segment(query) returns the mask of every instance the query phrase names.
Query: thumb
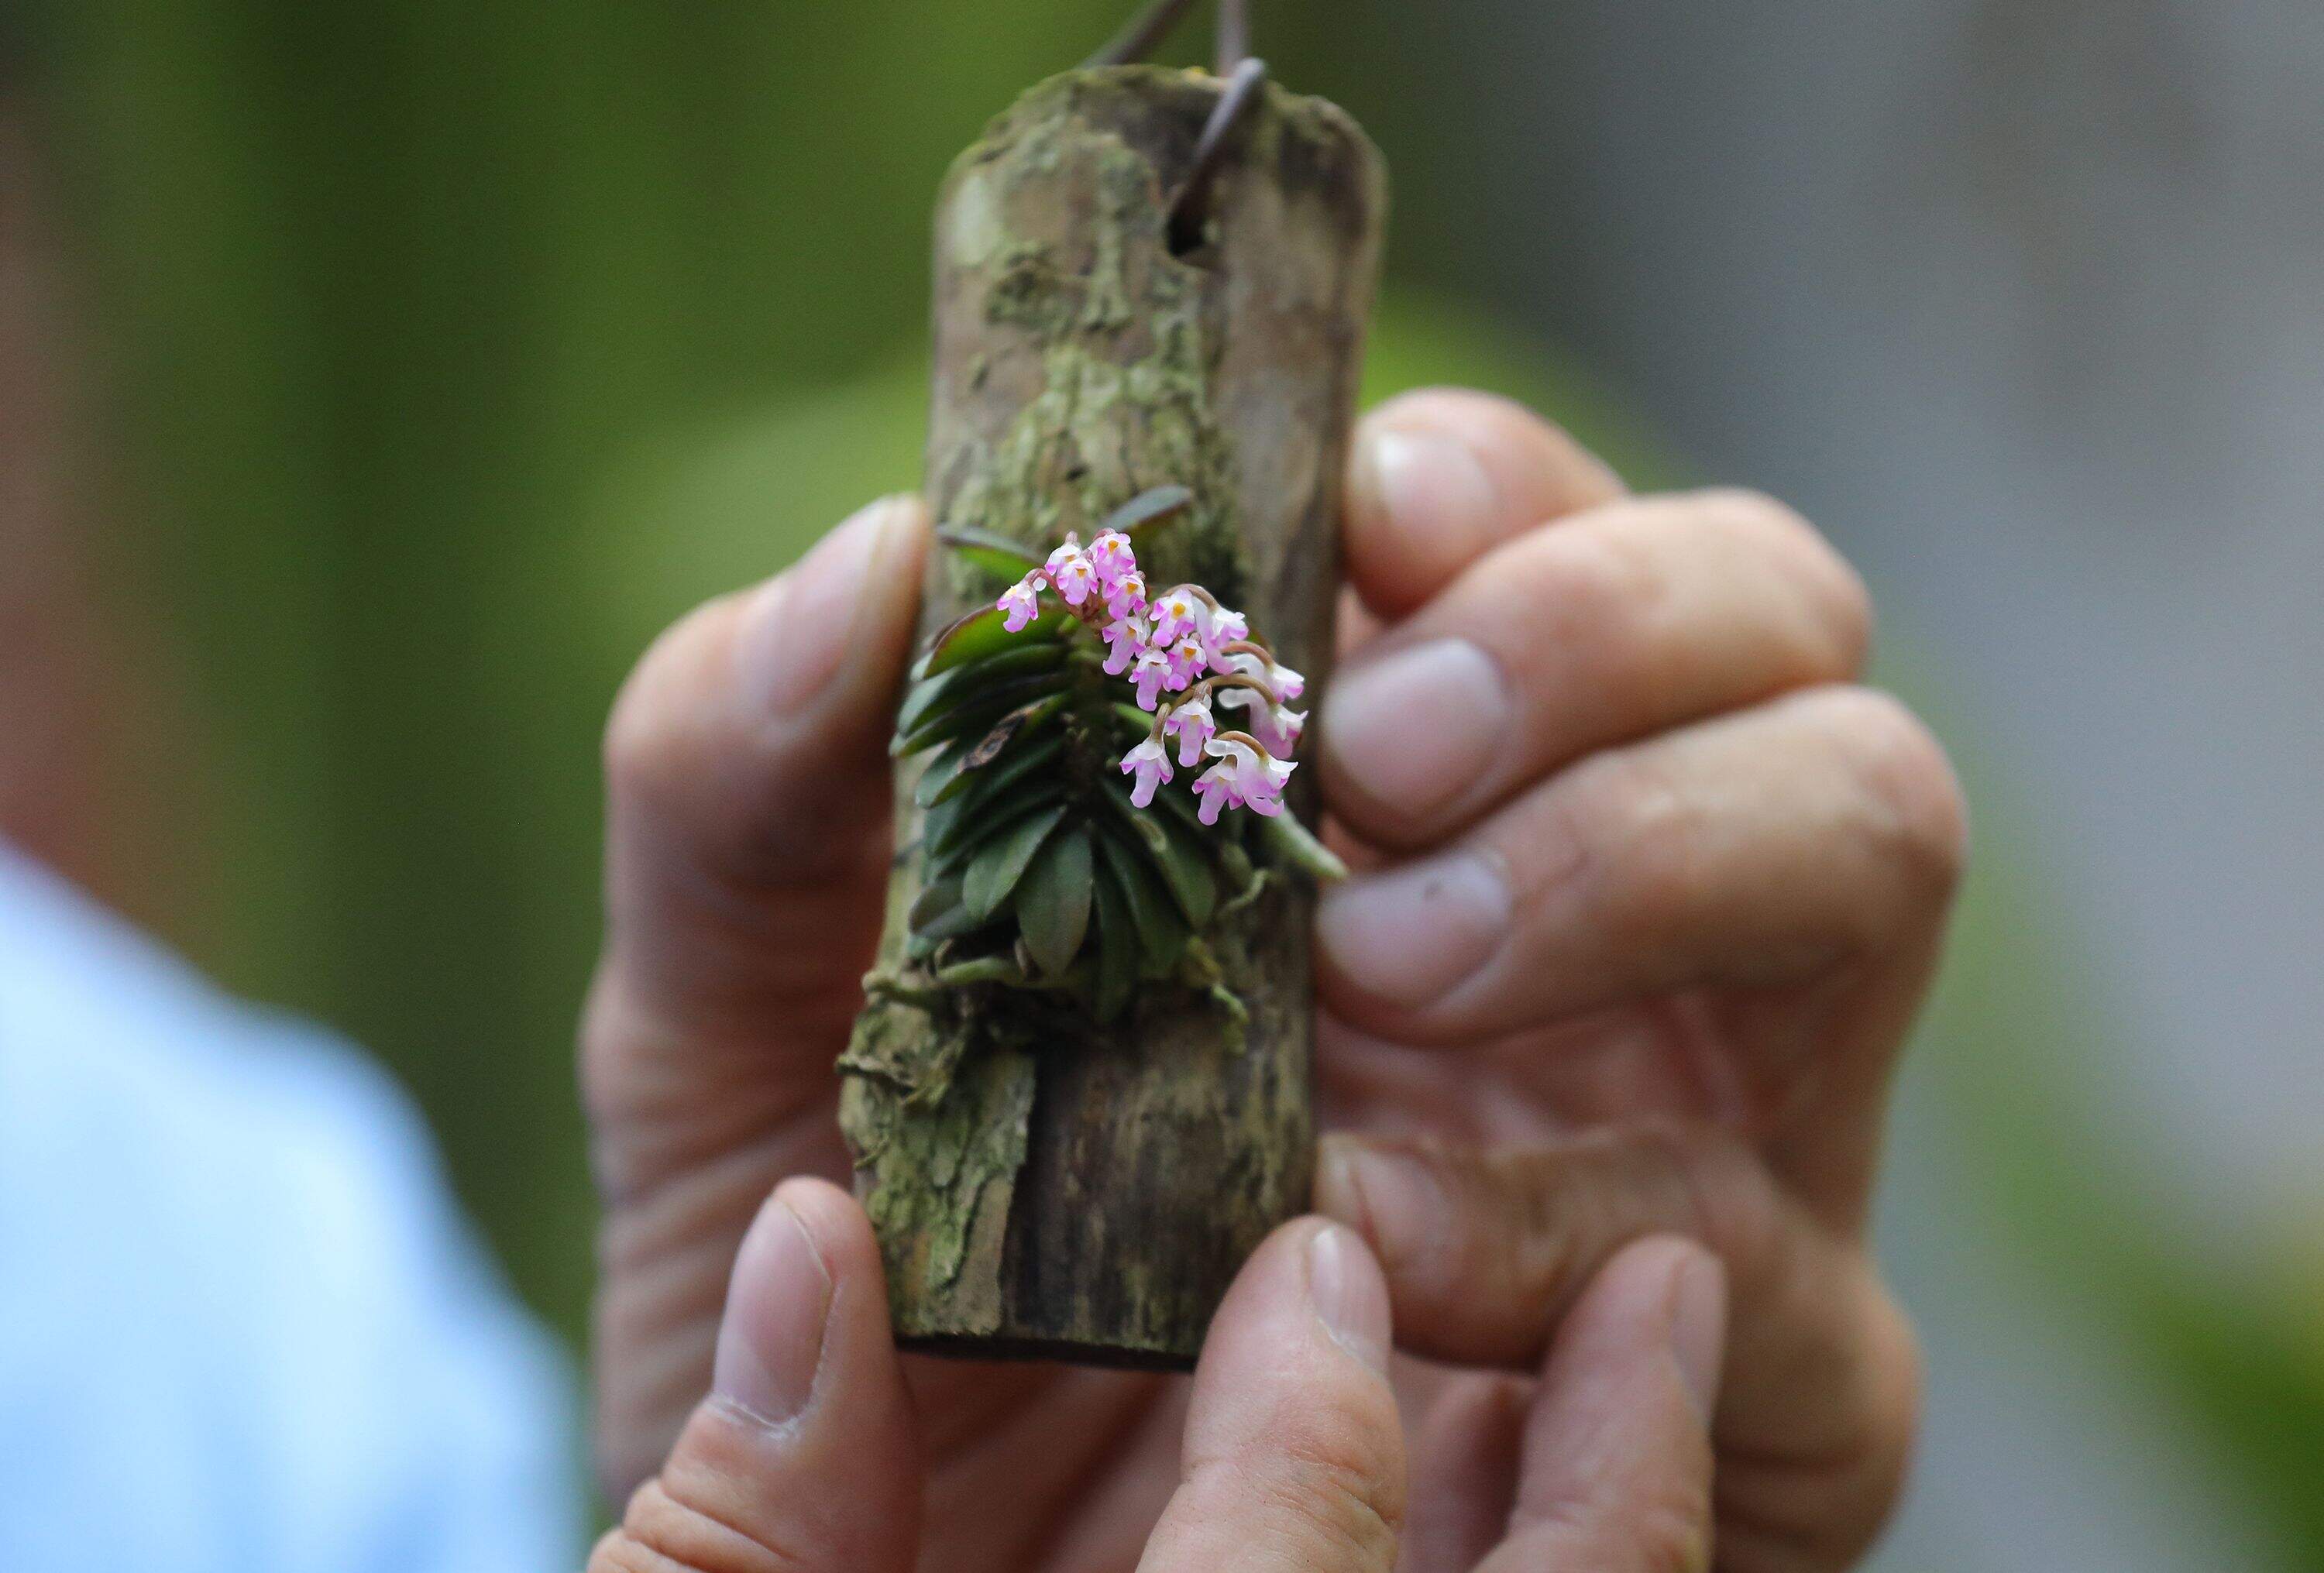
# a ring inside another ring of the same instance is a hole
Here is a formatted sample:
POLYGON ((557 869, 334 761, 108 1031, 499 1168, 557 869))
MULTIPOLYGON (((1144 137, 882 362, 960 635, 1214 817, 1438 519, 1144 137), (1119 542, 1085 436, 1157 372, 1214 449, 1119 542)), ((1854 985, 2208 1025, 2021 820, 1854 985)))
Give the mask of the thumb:
POLYGON ((843 1191, 819 1181, 788 1181, 761 1208, 738 1255, 717 1341, 713 1390, 687 1424, 659 1476, 632 1495, 622 1523, 596 1545, 589 1573, 906 1573, 916 1557, 921 1486, 917 1437, 890 1329, 879 1254, 862 1210, 843 1191))
POLYGON ((641 661, 616 700, 604 742, 607 796, 607 942, 598 985, 620 991, 619 1006, 670 1029, 790 1002, 835 983, 851 997, 876 926, 887 810, 885 741, 912 636, 928 526, 917 499, 895 496, 861 510, 777 578, 706 603, 665 633, 641 661))
POLYGON ((600 1461, 615 1491, 626 1491, 665 1455, 687 1407, 706 1389, 711 1328, 720 1284, 754 1208, 786 1173, 844 1173, 845 1160, 829 1109, 838 1090, 835 1067, 881 927, 889 849, 887 732, 912 638, 929 526, 918 501, 899 496, 861 510, 782 575, 704 605, 660 637, 623 686, 606 731, 606 937, 581 1030, 580 1072, 604 1212, 598 1337, 605 1375, 597 1394, 600 1461))
POLYGON ((1182 1479, 1150 1538, 1139 1573, 1204 1573, 1228 1567, 1244 1573, 1388 1573, 1395 1565, 1405 1499, 1406 1461, 1396 1400, 1387 1372, 1390 1342, 1388 1296, 1379 1266, 1354 1232, 1314 1218, 1286 1223, 1268 1237, 1238 1274, 1209 1329, 1193 1384, 1182 1456, 1182 1479))

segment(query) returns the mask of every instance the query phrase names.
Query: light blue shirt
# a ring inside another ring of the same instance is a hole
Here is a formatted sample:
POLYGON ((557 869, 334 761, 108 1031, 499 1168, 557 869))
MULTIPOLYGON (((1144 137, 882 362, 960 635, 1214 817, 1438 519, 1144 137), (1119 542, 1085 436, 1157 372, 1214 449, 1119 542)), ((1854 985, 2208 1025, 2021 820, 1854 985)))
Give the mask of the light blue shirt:
POLYGON ((518 1308, 456 1213, 420 1121, 387 1078, 357 1053, 308 1026, 226 999, 173 959, 5 845, 0 845, 0 1568, 29 1573, 535 1573, 576 1567, 579 1521, 568 1372, 554 1344, 518 1308))

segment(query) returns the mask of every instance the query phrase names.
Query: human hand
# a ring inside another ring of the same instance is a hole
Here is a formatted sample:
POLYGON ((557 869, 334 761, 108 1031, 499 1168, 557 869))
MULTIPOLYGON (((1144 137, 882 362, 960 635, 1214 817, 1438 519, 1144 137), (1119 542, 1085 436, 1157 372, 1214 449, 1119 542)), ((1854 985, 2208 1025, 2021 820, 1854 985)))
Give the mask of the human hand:
MULTIPOLYGON (((1475 641, 1508 706, 1445 798, 1416 803, 1406 756, 1460 746, 1375 727, 1327 696, 1322 767, 1332 812, 1369 846, 1452 860, 1452 881, 1384 869, 1331 897, 1320 929, 1327 1012, 1318 1072, 1331 1116, 1372 1145, 1328 1144, 1318 1198, 1380 1245, 1407 1345, 1513 1370, 1530 1361, 1575 1291, 1624 1241, 1666 1228, 1697 1232, 1727 1256, 1735 1287, 1732 1362, 1720 1414, 1722 1559, 1738 1568, 1842 1567, 1886 1514, 1909 1436, 1914 1381, 1910 1337, 1868 1267, 1859 1239, 1887 1066, 1931 965, 1959 845, 1959 809, 1940 755, 1894 703, 1843 686, 1864 646, 1862 592, 1805 529, 1771 505, 1723 493, 1637 503, 1559 434, 1496 400, 1440 392, 1406 398, 1368 420, 1356 444, 1347 549, 1360 608, 1348 672, 1449 627, 1475 641), (1379 945, 1381 934, 1475 934, 1456 903, 1510 880, 1498 949, 1463 982, 1412 970, 1460 961, 1444 945, 1379 945), (1466 482, 1415 465, 1409 438, 1434 429, 1472 455, 1466 482)), ((878 932, 888 856, 885 730, 915 617, 925 515, 897 500, 864 511, 781 579, 709 604, 664 637, 630 680, 609 730, 608 935, 584 1032, 583 1070, 606 1209, 599 1322, 600 1458, 616 1495, 651 1471, 709 1383, 721 1287, 750 1218, 786 1174, 845 1175, 834 1071, 878 932)), ((1136 1558, 1175 1481, 1184 1389, 1150 1375, 905 1361, 927 1431, 927 1515, 948 1568, 1121 1567, 1136 1558)), ((1459 1568, 1426 1549, 1505 1508, 1516 1456, 1511 1375, 1434 1381, 1416 1448, 1415 1568, 1459 1568)), ((1423 685, 1439 712, 1458 697, 1441 665, 1423 685)))
MULTIPOLYGON (((1362 1231, 1386 1263, 1405 1348, 1460 1365, 1527 1366, 1580 1287, 1628 1239, 1667 1229, 1705 1240, 1726 1260, 1733 1297, 1728 1381, 1717 1415, 1720 1566, 1738 1569, 1838 1569, 1858 1557, 1894 1505, 1915 1424, 1919 1366, 1910 1327, 1882 1287, 1863 1238, 1891 1067, 1932 972, 1966 840, 1960 794, 1941 749, 1894 699, 1855 685, 1869 638, 1869 603, 1858 579, 1799 517, 1763 496, 1720 491, 1637 499, 1561 432, 1499 400, 1441 390, 1406 396, 1370 416, 1359 442, 1348 521, 1351 644, 1317 730, 1331 810, 1377 865, 1325 895, 1317 926, 1326 1037, 1318 1063, 1329 1125, 1315 1204, 1362 1231)), ((1492 1388, 1489 1377, 1455 1378, 1431 1400, 1456 1435, 1492 1388)))
MULTIPOLYGON (((923 1558, 923 1455, 905 1375, 891 1341, 878 1249, 858 1204, 819 1181, 790 1181, 764 1204, 739 1252, 716 1343, 713 1392, 694 1412, 661 1470, 630 1499, 623 1521, 595 1548, 589 1573, 908 1573, 923 1558)), ((1212 1324, 1192 1386, 1176 1482, 1142 1547, 1095 1564, 1166 1573, 1392 1573, 1406 1493, 1404 1440, 1390 1380, 1388 1290, 1369 1252, 1347 1228, 1306 1218, 1277 1229, 1243 1267, 1212 1324)), ((1629 1245, 1593 1278, 1563 1322, 1537 1391, 1505 1418, 1516 1430, 1510 1511, 1445 1568, 1496 1573, 1549 1568, 1702 1569, 1709 1565, 1711 1455, 1704 1426, 1719 1387, 1725 1303, 1721 1268, 1701 1246, 1668 1236, 1629 1245)), ((953 1541, 929 1537, 925 1550, 937 1566, 954 1566, 953 1541)), ((1078 1452, 1093 1440, 1063 1435, 1052 1448, 1078 1452)), ((1013 1497, 987 1504, 991 1517, 1018 1510, 1013 1497)))

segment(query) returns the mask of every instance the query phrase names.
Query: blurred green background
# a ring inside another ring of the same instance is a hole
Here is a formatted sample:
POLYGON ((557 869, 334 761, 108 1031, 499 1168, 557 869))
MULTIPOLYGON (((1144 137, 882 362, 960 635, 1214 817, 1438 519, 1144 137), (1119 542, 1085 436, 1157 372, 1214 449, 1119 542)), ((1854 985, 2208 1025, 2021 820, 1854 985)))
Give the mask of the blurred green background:
MULTIPOLYGON (((1110 0, 902 5, 234 0, 78 0, 45 14, 46 117, 92 354, 106 585, 180 695, 185 747, 130 788, 175 851, 163 876, 124 873, 131 906, 232 989, 316 1015, 376 1051, 423 1102, 457 1185, 525 1296, 569 1338, 584 1335, 592 1219, 569 1045, 596 930, 596 732, 614 685, 655 630, 700 598, 775 570, 859 501, 917 479, 928 200, 945 163, 1014 92, 1102 41, 1122 9, 1110 0)), ((2106 1095, 2107 1006, 2078 984, 2086 954, 2043 908, 2034 850, 2014 839, 2007 777, 1954 728, 1938 676, 1892 658, 1885 676, 1932 713, 1960 754, 1979 818, 1980 859, 1938 1012, 1913 1071, 1925 1139, 1967 1153, 1978 1260, 2131 1350, 2175 1429, 2153 1444, 2204 1461, 2284 1569, 2324 1569, 2324 1272, 2292 1219, 2268 1249, 2221 1255, 2125 1209, 2138 1144, 2106 1095)), ((1383 35, 1332 26, 1324 6, 1268 13, 1261 42, 1285 79, 1346 104, 1384 145, 1397 176, 1388 299, 1367 380, 1372 395, 1431 380, 1496 386, 1549 409, 1647 482, 1687 474, 1578 369, 1458 298, 1464 215, 1493 198, 1492 170, 1412 91, 1383 35)))

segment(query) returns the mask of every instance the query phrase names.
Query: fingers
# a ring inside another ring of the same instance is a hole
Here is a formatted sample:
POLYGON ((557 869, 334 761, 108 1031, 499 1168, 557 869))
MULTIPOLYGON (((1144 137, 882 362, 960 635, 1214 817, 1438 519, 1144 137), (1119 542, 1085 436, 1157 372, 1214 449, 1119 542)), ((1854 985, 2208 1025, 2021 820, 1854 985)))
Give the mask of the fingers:
POLYGON ((1501 542, 1551 520, 1609 501, 1624 491, 1618 476, 1563 431, 1509 400, 1462 389, 1430 389, 1406 393, 1370 413, 1360 424, 1351 445, 1344 562, 1351 580, 1371 610, 1386 618, 1397 618, 1429 599, 1471 562, 1501 542))
POLYGON ((1680 1234, 1705 1244, 1724 1263, 1733 1305, 1722 1394, 1717 1412, 1721 1495, 1738 1522, 1721 1550, 1738 1567, 1819 1569, 1849 1567, 1893 1508, 1917 1421, 1919 1365, 1910 1329, 1859 1250, 1824 1231, 1739 1141, 1709 1128, 1601 1130, 1550 1145, 1483 1153, 1425 1143, 1334 1136, 1324 1143, 1316 1186, 1317 1210, 1349 1222, 1374 1249, 1388 1277, 1400 1345, 1429 1358, 1520 1369, 1537 1360, 1548 1331, 1573 1315, 1591 1280, 1637 1239, 1680 1234))
POLYGON ((1527 783, 1588 752, 1810 685, 1853 676, 1869 640, 1869 602, 1860 580, 1805 522, 1782 505, 1751 492, 1718 491, 1613 502, 1522 534, 1472 561, 1418 612, 1359 652, 1333 680, 1319 728, 1323 774, 1332 811, 1360 836, 1389 848, 1421 845, 1498 804, 1527 783))
POLYGON ((632 1141, 673 1099, 686 1102, 729 1061, 748 1072, 731 1080, 736 1118, 764 1118, 768 1101, 826 1089, 835 1039, 858 1002, 857 981, 875 941, 884 886, 888 766, 882 743, 911 639, 927 526, 918 502, 898 497, 865 508, 778 579, 705 606, 661 637, 624 685, 607 731, 606 943, 584 1030, 584 1088, 602 1128, 620 1137, 600 1153, 602 1178, 617 1193, 647 1182, 659 1155, 632 1141))
POLYGON ((1226 1566, 1256 1573, 1329 1568, 1332 1573, 1391 1573, 1405 1498, 1405 1464, 1396 1402, 1386 1375, 1389 1333, 1388 1294, 1370 1253, 1346 1228, 1303 1219, 1277 1230, 1242 1269, 1212 1325, 1194 1380, 1178 1486, 1148 1544, 1141 1573, 1206 1573, 1226 1566))
POLYGON ((1705 1420, 1718 1401, 1727 1295, 1718 1259, 1690 1242, 1663 1237, 1633 1244, 1618 1255, 1590 1284, 1562 1327, 1526 1429, 1521 1471, 1507 1537, 1479 1566, 1479 1573, 1528 1573, 1540 1568, 1582 1568, 1659 1573, 1703 1573, 1711 1566, 1712 1457, 1705 1420))
POLYGON ((622 1524, 599 1541, 589 1564, 592 1573, 906 1573, 916 1559, 921 1484, 917 1440, 889 1325, 879 1253, 862 1210, 843 1191, 817 1181, 795 1181, 782 1186, 760 1211, 737 1257, 718 1338, 713 1393, 695 1412, 659 1476, 631 1497, 622 1524))
POLYGON ((1587 759, 1537 786, 1443 851, 1357 877, 1325 892, 1317 920, 1324 998, 1357 1028, 1411 1043, 1452 1043, 1565 1018, 1582 1011, 1702 984, 1775 985, 1896 953, 1939 929, 1965 853, 1960 795, 1940 748, 1900 704, 1870 690, 1824 686, 1587 759))

